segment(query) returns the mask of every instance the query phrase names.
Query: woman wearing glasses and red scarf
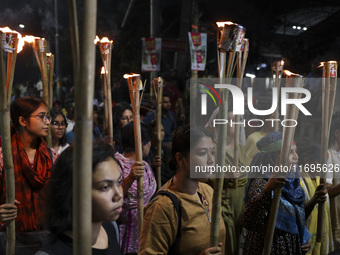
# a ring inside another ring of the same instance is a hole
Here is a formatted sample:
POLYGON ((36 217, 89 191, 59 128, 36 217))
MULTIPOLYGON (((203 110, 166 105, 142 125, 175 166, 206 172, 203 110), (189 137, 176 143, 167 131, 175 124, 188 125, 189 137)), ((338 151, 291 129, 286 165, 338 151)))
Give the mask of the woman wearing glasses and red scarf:
MULTIPOLYGON (((12 143, 11 145, 14 165, 15 187, 15 197, 16 201, 15 205, 10 204, 6 204, 5 173, 3 167, 2 151, 0 149, 0 229, 3 233, 6 228, 6 223, 15 220, 16 232, 16 254, 30 254, 38 250, 45 235, 43 222, 45 211, 45 193, 46 185, 49 179, 52 166, 57 154, 54 150, 48 149, 47 145, 44 139, 48 134, 48 127, 50 124, 50 119, 49 110, 47 106, 41 99, 29 97, 23 97, 14 101, 11 105, 10 111, 12 122, 12 143)), ((3 248, 6 246, 2 243, 0 247, 3 248)))
POLYGON ((52 148, 56 151, 57 151, 59 155, 68 147, 70 146, 66 141, 65 132, 66 134, 67 123, 66 118, 62 111, 60 109, 56 108, 52 108, 50 111, 51 119, 51 126, 52 144, 52 148))

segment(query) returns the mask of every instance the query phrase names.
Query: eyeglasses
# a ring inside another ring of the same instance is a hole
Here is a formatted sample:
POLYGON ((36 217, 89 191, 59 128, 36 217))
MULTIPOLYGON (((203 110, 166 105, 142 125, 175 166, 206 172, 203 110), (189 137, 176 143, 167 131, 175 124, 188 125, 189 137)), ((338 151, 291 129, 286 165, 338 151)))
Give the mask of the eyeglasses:
POLYGON ((34 118, 39 119, 44 123, 46 123, 48 120, 50 123, 51 119, 51 116, 48 114, 44 113, 40 113, 36 115, 31 115, 27 117, 36 117, 34 118))
POLYGON ((51 123, 54 128, 65 127, 66 127, 66 122, 62 121, 63 122, 53 121, 51 123))

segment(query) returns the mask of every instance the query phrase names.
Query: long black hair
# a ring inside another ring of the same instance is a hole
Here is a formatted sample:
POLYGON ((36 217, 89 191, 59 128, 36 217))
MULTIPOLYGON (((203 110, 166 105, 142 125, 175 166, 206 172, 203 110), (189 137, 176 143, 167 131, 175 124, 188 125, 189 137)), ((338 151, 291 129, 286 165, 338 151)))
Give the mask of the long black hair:
MULTIPOLYGON (((73 192, 72 186, 73 164, 73 152, 74 148, 72 144, 59 156, 55 164, 48 184, 47 199, 47 223, 49 231, 53 234, 57 235, 67 230, 72 230, 72 202, 73 192)), ((106 161, 110 158, 114 159, 120 168, 120 164, 114 155, 115 153, 114 148, 110 145, 101 141, 97 141, 93 144, 92 155, 92 172, 94 172, 98 164, 106 161)))
MULTIPOLYGON (((126 153, 135 151, 134 123, 130 122, 124 126, 122 130, 122 141, 123 151, 126 153)), ((153 133, 151 127, 142 122, 141 123, 141 132, 142 144, 145 145, 149 142, 152 141, 153 133)))
POLYGON ((133 111, 130 105, 128 103, 124 102, 121 102, 116 104, 115 105, 113 109, 113 137, 116 144, 115 146, 117 150, 121 153, 123 152, 121 146, 122 146, 121 135, 121 131, 122 127, 121 126, 121 121, 122 115, 126 109, 127 110, 133 111))
POLYGON ((39 98, 33 97, 21 97, 12 102, 11 106, 10 107, 10 113, 12 122, 11 129, 11 134, 15 134, 14 133, 19 131, 22 126, 20 125, 19 121, 19 117, 22 117, 27 118, 43 104, 47 107, 47 105, 44 101, 39 98))

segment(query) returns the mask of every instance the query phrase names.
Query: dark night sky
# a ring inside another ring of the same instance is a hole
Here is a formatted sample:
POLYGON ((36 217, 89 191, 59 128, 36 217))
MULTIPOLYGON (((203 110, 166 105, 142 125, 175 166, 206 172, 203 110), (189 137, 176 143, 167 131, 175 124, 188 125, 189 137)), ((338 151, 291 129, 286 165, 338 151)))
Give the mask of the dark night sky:
MULTIPOLYGON (((307 9, 314 8, 321 8, 325 6, 340 7, 340 2, 335 0, 317 1, 304 0, 298 1, 243 0, 235 1, 217 1, 199 0, 199 22, 201 31, 209 33, 208 59, 211 63, 210 72, 216 75, 216 56, 215 29, 213 25, 217 20, 230 20, 247 27, 246 37, 250 38, 250 50, 247 71, 266 76, 269 70, 255 70, 260 63, 269 63, 276 59, 268 53, 286 58, 288 66, 295 72, 306 73, 310 72, 310 63, 322 60, 338 59, 340 55, 338 34, 339 22, 324 21, 323 24, 327 29, 316 27, 298 36, 285 35, 274 33, 284 21, 288 24, 291 13, 296 12, 295 16, 303 16, 307 9)), ((125 0, 114 1, 102 0, 98 2, 97 34, 101 37, 106 36, 114 40, 114 47, 112 59, 112 69, 113 81, 119 79, 124 72, 140 72, 141 37, 149 37, 149 0, 143 0, 135 1, 126 25, 122 30, 120 26, 129 3, 125 0)), ((46 38, 53 53, 54 49, 55 28, 54 23, 54 0, 29 1, 23 0, 1 0, 0 7, 0 26, 9 26, 25 35, 31 34, 46 38), (26 25, 24 29, 17 27, 21 23, 26 25)), ((156 36, 177 39, 179 35, 182 0, 177 0, 171 1, 160 1, 158 11, 156 15, 157 24, 156 29, 156 36)), ((60 68, 62 77, 71 77, 72 66, 71 49, 69 37, 67 6, 67 0, 58 0, 58 6, 60 58, 60 68)), ((39 71, 30 46, 25 46, 23 52, 18 55, 15 81, 24 81, 30 79, 35 82, 39 77, 39 71)), ((173 67, 173 52, 162 52, 162 69, 167 70, 173 67)), ((100 67, 100 57, 98 52, 97 57, 98 70, 100 67)), ((80 14, 82 1, 79 1, 78 10, 80 14)), ((79 13, 80 25, 82 19, 79 13)), ((189 18, 191 13, 187 13, 189 18)))

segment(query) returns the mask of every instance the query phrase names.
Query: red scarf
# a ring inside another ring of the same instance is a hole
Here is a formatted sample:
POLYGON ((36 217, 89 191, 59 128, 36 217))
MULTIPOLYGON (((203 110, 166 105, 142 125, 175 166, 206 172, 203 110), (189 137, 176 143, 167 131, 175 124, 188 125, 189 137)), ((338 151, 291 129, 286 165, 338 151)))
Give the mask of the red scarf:
MULTIPOLYGON (((45 203, 46 183, 50 177, 50 173, 52 166, 52 161, 50 157, 46 142, 41 137, 39 140, 37 149, 35 155, 33 164, 30 163, 28 156, 18 134, 14 134, 12 137, 12 151, 14 167, 16 200, 20 202, 18 206, 18 215, 16 219, 16 231, 22 232, 31 231, 35 231, 43 229, 44 215, 46 210, 45 203)), ((3 171, 2 180, 3 188, 0 190, 1 194, 0 204, 5 203, 6 190, 5 185, 5 174, 3 171)))

